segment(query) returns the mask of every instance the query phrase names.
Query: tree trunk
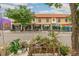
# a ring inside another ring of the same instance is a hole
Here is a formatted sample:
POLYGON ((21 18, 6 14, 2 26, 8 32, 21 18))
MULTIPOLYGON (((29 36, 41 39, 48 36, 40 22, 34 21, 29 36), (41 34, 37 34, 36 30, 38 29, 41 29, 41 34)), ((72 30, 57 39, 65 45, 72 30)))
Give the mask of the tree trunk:
POLYGON ((78 27, 78 23, 77 10, 77 5, 74 3, 70 3, 71 14, 72 20, 72 34, 71 38, 72 46, 72 55, 74 55, 74 56, 79 54, 79 50, 78 52, 79 46, 78 37, 79 33, 78 32, 79 28, 78 27))

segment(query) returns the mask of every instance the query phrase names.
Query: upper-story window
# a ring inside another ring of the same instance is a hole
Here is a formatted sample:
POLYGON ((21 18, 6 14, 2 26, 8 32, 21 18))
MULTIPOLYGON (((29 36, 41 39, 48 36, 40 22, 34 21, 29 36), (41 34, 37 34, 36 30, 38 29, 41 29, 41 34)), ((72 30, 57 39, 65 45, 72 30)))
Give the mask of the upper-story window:
POLYGON ((38 22, 41 22, 41 19, 38 19, 38 22))
POLYGON ((60 22, 60 18, 59 19, 58 17, 57 22, 60 22))
POLYGON ((54 21, 55 21, 54 17, 53 20, 54 21))
POLYGON ((35 20, 36 19, 31 20, 34 22, 35 20))
POLYGON ((65 22, 68 22, 68 19, 66 17, 65 22))
POLYGON ((49 22, 49 18, 48 19, 47 17, 46 22, 49 22))

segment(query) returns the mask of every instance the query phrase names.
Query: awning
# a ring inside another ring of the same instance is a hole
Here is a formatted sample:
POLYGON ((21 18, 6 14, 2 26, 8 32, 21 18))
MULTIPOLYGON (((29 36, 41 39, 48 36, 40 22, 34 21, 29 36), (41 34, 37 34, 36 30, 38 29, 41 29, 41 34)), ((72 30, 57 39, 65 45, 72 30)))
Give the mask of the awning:
POLYGON ((11 23, 10 19, 2 18, 0 18, 0 25, 6 23, 11 24, 11 23))
POLYGON ((72 26, 72 24, 62 24, 60 25, 67 26, 72 26))

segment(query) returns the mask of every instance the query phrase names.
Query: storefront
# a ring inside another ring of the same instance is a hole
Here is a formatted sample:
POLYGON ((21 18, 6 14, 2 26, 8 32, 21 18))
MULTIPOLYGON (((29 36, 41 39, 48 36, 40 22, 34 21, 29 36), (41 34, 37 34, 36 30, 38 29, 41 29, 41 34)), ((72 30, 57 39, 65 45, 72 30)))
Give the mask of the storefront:
POLYGON ((58 24, 52 24, 52 29, 56 31, 60 31, 60 25, 58 24))
POLYGON ((33 24, 33 30, 37 30, 35 31, 41 30, 41 25, 39 24, 33 24))
POLYGON ((20 31, 21 29, 21 25, 17 23, 13 23, 15 24, 12 24, 12 30, 16 31, 20 31))
POLYGON ((68 32, 72 31, 72 25, 70 24, 66 24, 62 25, 62 31, 64 31, 68 32))
POLYGON ((26 32, 27 30, 30 31, 31 29, 31 24, 26 24, 25 28, 26 32))
POLYGON ((12 23, 10 19, 4 18, 0 18, 0 29, 9 30, 11 29, 11 23, 12 23))
POLYGON ((48 24, 46 24, 42 26, 43 28, 43 30, 50 30, 50 25, 48 24))

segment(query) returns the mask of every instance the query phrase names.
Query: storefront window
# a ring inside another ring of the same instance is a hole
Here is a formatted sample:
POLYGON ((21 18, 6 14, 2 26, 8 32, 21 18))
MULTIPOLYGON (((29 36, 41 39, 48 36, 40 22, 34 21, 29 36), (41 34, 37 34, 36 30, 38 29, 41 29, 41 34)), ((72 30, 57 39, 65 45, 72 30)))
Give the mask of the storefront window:
POLYGON ((43 30, 50 30, 50 26, 48 25, 43 25, 43 30))
POLYGON ((49 18, 48 19, 47 17, 46 22, 49 22, 49 18))
POLYGON ((59 19, 58 17, 57 22, 60 22, 60 18, 59 19))
POLYGON ((41 21, 41 19, 38 19, 39 24, 41 21))
POLYGON ((52 26, 53 30, 59 31, 60 30, 60 26, 52 26))
POLYGON ((4 29, 10 29, 10 24, 8 23, 4 23, 3 26, 4 29))
POLYGON ((66 31, 67 32, 72 31, 72 27, 70 26, 63 26, 62 29, 62 31, 66 31))
POLYGON ((33 26, 34 30, 40 30, 41 29, 41 25, 35 25, 33 26))

